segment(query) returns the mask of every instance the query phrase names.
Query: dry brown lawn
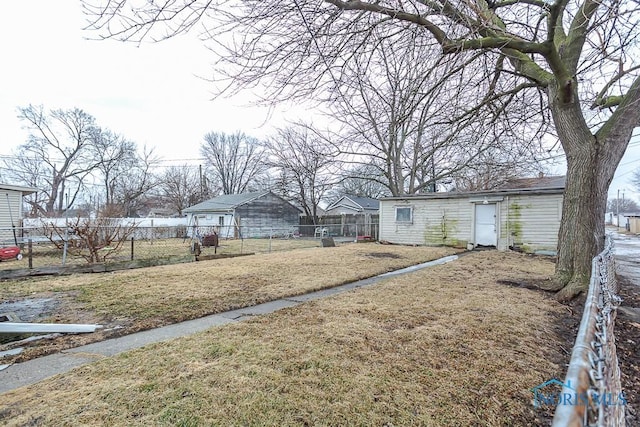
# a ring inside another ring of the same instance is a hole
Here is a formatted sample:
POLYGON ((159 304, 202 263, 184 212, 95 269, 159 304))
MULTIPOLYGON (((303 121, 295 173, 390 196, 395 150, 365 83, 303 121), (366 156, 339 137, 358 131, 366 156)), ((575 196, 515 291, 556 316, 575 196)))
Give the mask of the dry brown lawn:
POLYGON ((357 280, 460 252, 454 249, 381 245, 373 244, 350 244, 332 248, 316 248, 232 258, 97 274, 80 274, 0 283, 0 300, 51 292, 76 292, 78 301, 82 302, 86 308, 104 316, 143 319, 160 317, 171 321, 182 320, 272 300, 285 296, 297 295, 357 280))
POLYGON ((397 246, 369 243, 343 245, 333 248, 316 248, 184 264, 178 264, 109 273, 89 274, 5 282, 0 282, 0 301, 41 297, 54 298, 61 303, 53 314, 39 321, 50 321, 70 323, 97 323, 105 325, 107 330, 89 334, 67 336, 33 345, 12 361, 20 361, 59 350, 114 336, 256 304, 284 297, 297 295, 342 284, 455 253, 455 249, 397 246))
MULTIPOLYGON (((375 285, 232 325, 210 329, 204 333, 154 345, 91 364, 40 383, 4 394, 0 403, 0 422, 9 425, 180 425, 185 426, 228 425, 355 425, 494 426, 537 425, 547 418, 533 409, 531 388, 552 377, 562 378, 566 354, 561 350, 568 345, 558 334, 558 320, 568 316, 567 310, 543 292, 498 284, 496 279, 535 282, 551 275, 554 266, 549 260, 517 254, 484 252, 469 254, 454 262, 391 279, 375 285)), ((244 272, 232 264, 211 264, 196 273, 212 282, 216 276, 236 277, 236 283, 258 281, 263 285, 246 289, 250 294, 298 275, 318 282, 309 288, 320 287, 335 265, 310 257, 287 266, 287 262, 273 262, 274 269, 244 272), (327 272, 311 275, 308 270, 327 272), (326 268, 316 270, 319 262, 326 268)), ((139 283, 143 300, 150 291, 145 289, 172 271, 160 268, 139 277, 133 272, 115 275, 130 289, 139 283)), ((373 262, 364 253, 349 253, 359 265, 373 262)), ((177 272, 184 281, 183 292, 202 280, 189 281, 177 272)), ((180 301, 179 292, 170 299, 180 301)), ((293 277, 286 283, 298 283, 293 277)), ((390 248, 377 246, 383 252, 390 248)))

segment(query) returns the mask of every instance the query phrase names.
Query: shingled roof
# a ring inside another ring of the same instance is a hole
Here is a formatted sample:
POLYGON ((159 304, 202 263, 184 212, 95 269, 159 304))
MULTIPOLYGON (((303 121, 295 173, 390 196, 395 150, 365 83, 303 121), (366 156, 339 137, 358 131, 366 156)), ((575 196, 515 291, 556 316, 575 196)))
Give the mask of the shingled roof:
POLYGON ((336 208, 342 206, 346 206, 358 211, 377 210, 379 209, 379 201, 375 199, 365 197, 361 197, 349 195, 344 195, 334 202, 329 205, 326 209, 328 211, 336 208))
POLYGON ((566 176, 543 176, 541 177, 517 178, 508 180, 504 185, 497 188, 500 189, 507 189, 511 190, 524 189, 541 189, 564 188, 566 183, 566 176))
POLYGON ((261 192, 254 192, 238 194, 221 195, 189 207, 183 211, 189 213, 198 212, 231 211, 240 206, 269 193, 269 191, 263 191, 261 192))
POLYGON ((469 197, 475 197, 496 196, 516 194, 562 194, 565 188, 566 176, 549 176, 547 177, 523 178, 512 179, 502 186, 491 190, 439 192, 433 192, 382 198, 380 200, 396 200, 419 199, 439 199, 469 197))

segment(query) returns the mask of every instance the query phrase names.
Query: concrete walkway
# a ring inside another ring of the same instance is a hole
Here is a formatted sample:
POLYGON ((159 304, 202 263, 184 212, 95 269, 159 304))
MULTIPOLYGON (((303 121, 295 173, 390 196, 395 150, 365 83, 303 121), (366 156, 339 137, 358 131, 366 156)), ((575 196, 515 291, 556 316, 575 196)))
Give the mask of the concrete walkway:
POLYGON ((300 304, 377 283, 385 279, 456 260, 458 256, 454 255, 387 273, 367 279, 297 296, 284 298, 253 306, 221 313, 145 331, 69 349, 65 351, 9 366, 0 371, 0 394, 24 386, 34 384, 51 376, 67 372, 76 367, 124 352, 142 347, 146 345, 196 333, 210 328, 244 320, 252 317, 271 313, 284 308, 296 306, 300 304))
MULTIPOLYGON (((612 233, 612 237, 614 241, 614 254, 616 262, 616 272, 618 276, 622 277, 629 283, 640 288, 640 237, 635 235, 625 235, 617 233, 612 233)), ((622 313, 632 321, 636 322, 640 322, 640 307, 628 307, 623 299, 622 305, 618 308, 618 312, 622 313)))

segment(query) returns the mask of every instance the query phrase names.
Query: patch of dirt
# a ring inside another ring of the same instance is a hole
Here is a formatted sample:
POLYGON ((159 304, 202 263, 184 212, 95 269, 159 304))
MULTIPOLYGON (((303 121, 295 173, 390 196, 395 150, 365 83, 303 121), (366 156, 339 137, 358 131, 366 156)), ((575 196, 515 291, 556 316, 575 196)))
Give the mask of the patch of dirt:
POLYGON ((76 301, 76 292, 53 292, 32 295, 27 298, 16 299, 0 304, 7 309, 12 308, 11 313, 15 314, 19 320, 31 323, 37 322, 46 323, 99 324, 102 328, 93 333, 71 334, 26 335, 10 337, 0 342, 0 351, 13 349, 19 347, 24 349, 22 353, 16 355, 0 358, 0 364, 20 363, 35 358, 62 351, 71 348, 120 336, 157 326, 153 324, 148 325, 136 324, 127 319, 108 319, 86 309, 76 301))
MULTIPOLYGON (((586 295, 582 295, 565 304, 566 312, 564 315, 557 315, 555 325, 553 331, 558 338, 553 338, 551 341, 563 342, 565 345, 552 351, 547 352, 545 359, 560 366, 567 366, 570 360, 572 351, 581 320, 586 299, 586 295)), ((507 286, 528 289, 541 293, 550 299, 554 299, 555 291, 550 291, 544 288, 551 281, 547 279, 541 280, 500 279, 495 282, 507 286)), ((544 406, 535 409, 534 417, 536 426, 547 426, 552 424, 555 408, 551 406, 544 406)), ((566 374, 566 369, 557 379, 563 381, 566 374)))
POLYGON ((544 292, 551 295, 555 293, 554 291, 550 291, 545 285, 547 284, 548 280, 536 280, 538 281, 530 280, 524 281, 520 280, 508 279, 497 279, 496 283, 513 287, 521 288, 539 291, 544 292))
MULTIPOLYGON (((585 301, 585 297, 581 296, 564 305, 568 313, 564 316, 557 316, 554 331, 555 333, 565 345, 559 348, 556 352, 548 354, 549 360, 565 367, 564 371, 558 379, 563 382, 566 374, 566 365, 568 366, 583 312, 585 301)), ((541 408, 536 410, 536 425, 545 426, 551 425, 555 411, 555 407, 550 407, 546 408, 541 408)), ((539 290, 541 292, 550 293, 549 291, 539 290)))
MULTIPOLYGON (((621 374, 622 389, 627 401, 627 425, 640 425, 640 351, 640 322, 637 317, 640 312, 640 287, 634 285, 622 276, 618 276, 623 302, 617 314, 615 327, 616 343, 616 348, 621 374)), ((558 317, 555 333, 567 344, 567 348, 560 349, 565 356, 559 360, 549 353, 549 360, 562 365, 568 364, 584 309, 586 296, 583 295, 565 304, 569 315, 558 317)), ((503 285, 534 290, 552 296, 556 292, 545 290, 546 282, 505 279, 495 281, 503 285)), ((540 425, 550 425, 553 417, 553 411, 538 410, 535 421, 540 425)))
MULTIPOLYGON (((634 316, 626 310, 618 310, 615 332, 616 336, 616 349, 621 372, 622 388, 627 401, 627 417, 626 424, 630 426, 635 425, 640 425, 640 351, 640 324, 634 316)), ((618 278, 621 289, 620 293, 623 299, 622 308, 636 309, 631 311, 640 310, 640 288, 619 275, 618 278)))
MULTIPOLYGON (((46 318, 55 311, 59 303, 58 299, 54 296, 40 296, 42 297, 22 298, 0 302, 0 321, 5 322, 38 322, 46 318)), ((28 337, 28 335, 0 335, 0 345, 28 337)))
POLYGON ((49 313, 53 312, 58 304, 57 299, 53 296, 42 296, 44 297, 32 298, 22 298, 14 300, 5 301, 0 303, 0 313, 5 314, 11 314, 22 322, 33 322, 48 316, 49 313))
POLYGON ((399 259, 403 257, 399 255, 394 253, 386 252, 371 252, 364 255, 374 258, 384 258, 399 259))

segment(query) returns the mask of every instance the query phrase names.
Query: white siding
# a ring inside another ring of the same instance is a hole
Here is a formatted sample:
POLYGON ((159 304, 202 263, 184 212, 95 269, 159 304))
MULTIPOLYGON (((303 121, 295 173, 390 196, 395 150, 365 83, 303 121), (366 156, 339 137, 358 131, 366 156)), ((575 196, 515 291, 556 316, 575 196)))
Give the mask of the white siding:
POLYGON ((208 234, 214 229, 217 228, 220 236, 224 238, 234 237, 235 226, 233 214, 222 212, 207 213, 188 213, 186 218, 184 219, 187 226, 187 235, 191 237, 194 225, 198 228, 197 232, 203 235, 208 234), (224 226, 220 228, 220 217, 224 217, 224 226))
MULTIPOLYGON (((401 200, 382 200, 380 206, 380 240, 398 244, 425 245, 433 246, 442 245, 465 247, 469 244, 474 244, 474 205, 483 201, 466 197, 457 198, 427 199, 409 198, 401 200), (411 223, 395 222, 395 206, 408 206, 413 208, 413 219, 411 223)), ((528 252, 543 250, 556 251, 562 205, 562 194, 543 194, 541 195, 505 195, 489 202, 496 204, 498 243, 498 249, 505 250, 514 245, 528 252)))
POLYGON ((411 244, 435 246, 440 245, 446 245, 466 247, 471 234, 471 221, 473 214, 473 204, 466 199, 443 199, 415 200, 410 198, 403 200, 389 200, 381 201, 380 208, 380 240, 401 244, 411 244), (395 218, 395 206, 413 208, 413 223, 396 223, 395 218))
POLYGON ((515 196, 505 197, 505 208, 501 212, 501 221, 502 227, 500 235, 500 249, 505 249, 509 246, 514 245, 528 252, 533 252, 541 250, 548 250, 553 251, 557 250, 558 236, 562 210, 562 194, 557 194, 543 195, 515 196))
POLYGON ((13 243, 12 220, 14 226, 19 228, 21 226, 22 214, 22 193, 23 192, 3 189, 0 192, 0 242, 9 243, 13 243))
POLYGON ((358 214, 362 212, 359 209, 350 207, 345 205, 341 205, 334 208, 330 210, 325 211, 324 215, 329 216, 333 215, 350 214, 358 214))

